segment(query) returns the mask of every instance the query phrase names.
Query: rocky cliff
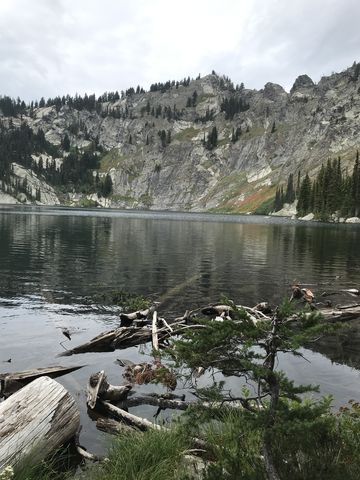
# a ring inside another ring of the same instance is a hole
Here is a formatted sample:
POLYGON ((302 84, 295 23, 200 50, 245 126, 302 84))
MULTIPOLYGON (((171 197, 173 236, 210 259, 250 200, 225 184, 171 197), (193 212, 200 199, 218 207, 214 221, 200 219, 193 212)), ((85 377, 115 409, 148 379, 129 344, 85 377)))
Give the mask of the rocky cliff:
MULTIPOLYGON (((126 95, 115 101, 103 102, 100 109, 91 111, 84 109, 78 110, 68 105, 30 108, 22 116, 1 118, 4 125, 16 128, 24 121, 35 131, 42 129, 47 140, 59 146, 67 133, 72 148, 87 149, 95 144, 101 158, 99 172, 100 177, 110 173, 113 183, 113 193, 106 201, 94 194, 88 199, 104 206, 200 211, 251 212, 274 196, 276 185, 286 181, 289 173, 316 174, 321 164, 329 158, 341 156, 343 169, 351 169, 360 143, 360 88, 359 63, 345 70, 322 78, 317 85, 306 75, 298 76, 289 94, 279 85, 268 83, 260 91, 239 87, 235 88, 227 78, 214 74, 193 80, 187 85, 173 85, 168 89, 126 95), (246 106, 235 113, 224 111, 224 100, 230 102, 235 100, 246 106), (215 125, 218 136, 216 146, 207 149, 207 138, 215 125)), ((58 190, 44 181, 40 175, 15 165, 13 175, 27 178, 33 188, 41 189, 41 202, 48 204, 64 203, 77 205, 85 196, 73 191, 59 195, 58 190)), ((28 201, 24 197, 11 200, 4 192, 6 185, 0 183, 3 188, 0 201, 28 201)), ((50 157, 42 159, 44 168, 54 160, 50 157)), ((63 152, 56 160, 56 166, 61 166, 63 152)))

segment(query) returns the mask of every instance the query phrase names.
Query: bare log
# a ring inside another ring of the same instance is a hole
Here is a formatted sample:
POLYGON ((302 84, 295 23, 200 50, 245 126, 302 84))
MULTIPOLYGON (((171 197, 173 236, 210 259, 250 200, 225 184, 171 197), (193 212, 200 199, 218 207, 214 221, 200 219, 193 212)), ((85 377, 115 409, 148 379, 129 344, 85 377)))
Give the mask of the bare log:
POLYGON ((89 381, 87 387, 87 404, 90 409, 94 409, 98 398, 115 402, 126 400, 129 392, 132 388, 132 385, 128 384, 123 386, 114 386, 109 384, 106 376, 103 370, 97 373, 90 376, 89 381))
POLYGON ((128 398, 125 403, 127 407, 132 407, 140 405, 146 404, 159 407, 161 409, 168 409, 166 408, 181 410, 186 410, 192 403, 181 400, 169 399, 160 396, 150 395, 141 395, 143 396, 132 397, 128 398))
POLYGON ((114 351, 115 347, 113 346, 113 342, 116 336, 116 332, 121 329, 115 329, 117 330, 112 330, 104 332, 95 337, 89 341, 79 346, 61 353, 57 356, 69 356, 73 354, 92 352, 99 352, 114 351))
POLYGON ((147 319, 149 315, 154 312, 155 308, 157 308, 153 304, 150 308, 142 310, 139 310, 131 313, 125 314, 127 313, 120 313, 121 327, 133 325, 131 324, 135 321, 133 320, 138 320, 147 319))
POLYGON ((159 349, 158 331, 157 326, 157 313, 156 309, 153 313, 152 326, 152 342, 153 350, 158 351, 159 349))
POLYGON ((80 426, 74 437, 74 443, 77 451, 80 456, 85 460, 89 460, 93 462, 97 462, 105 460, 105 458, 100 456, 98 456, 87 451, 86 447, 81 446, 79 438, 80 436, 80 432, 82 427, 80 426))
POLYGON ((26 461, 35 464, 42 460, 49 454, 71 439, 79 428, 80 420, 79 412, 75 401, 62 385, 48 377, 44 376, 35 380, 17 392, 0 404, 0 469, 8 465, 15 465, 26 457, 26 461))
POLYGON ((332 322, 354 320, 352 319, 360 318, 360 306, 356 306, 343 309, 339 306, 338 308, 332 309, 321 309, 319 310, 323 317, 325 321, 332 322))
POLYGON ((101 431, 111 434, 116 435, 123 433, 127 431, 133 430, 133 428, 129 425, 120 422, 113 419, 105 418, 101 418, 101 417, 97 419, 96 424, 96 428, 101 431))
MULTIPOLYGON (((152 331, 145 326, 143 327, 137 327, 133 326, 131 327, 121 327, 117 329, 102 333, 88 342, 60 354, 59 356, 68 356, 74 354, 93 352, 113 351, 116 349, 122 349, 150 342, 152 339, 152 331)), ((162 328, 157 330, 159 342, 164 339, 175 333, 176 332, 171 332, 165 328, 162 328)))
POLYGON ((116 419, 123 421, 128 424, 136 427, 143 431, 145 430, 152 429, 160 430, 165 428, 146 419, 139 417, 127 412, 121 408, 117 407, 106 401, 100 401, 99 403, 106 413, 107 413, 116 419))
POLYGON ((84 366, 63 367, 59 366, 39 368, 20 372, 8 373, 0 374, 0 396, 8 397, 16 391, 23 387, 25 385, 42 376, 47 376, 51 378, 56 378, 63 375, 70 373, 79 369, 84 366))
POLYGON ((232 317, 233 315, 233 309, 228 305, 209 305, 209 306, 202 308, 201 311, 204 315, 211 316, 221 316, 223 315, 227 317, 232 317))

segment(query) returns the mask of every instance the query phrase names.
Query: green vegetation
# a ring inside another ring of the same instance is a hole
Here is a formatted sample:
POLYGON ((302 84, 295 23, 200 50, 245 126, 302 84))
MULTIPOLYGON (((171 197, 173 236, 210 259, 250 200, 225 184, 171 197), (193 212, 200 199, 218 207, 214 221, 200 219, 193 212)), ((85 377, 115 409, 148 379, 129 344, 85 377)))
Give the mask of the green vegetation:
POLYGON ((149 431, 144 433, 138 432, 125 433, 117 438, 110 449, 109 456, 109 461, 98 467, 93 468, 86 472, 86 478, 90 480, 181 480, 190 479, 186 474, 186 465, 184 459, 184 455, 191 447, 189 440, 178 429, 174 428, 169 431, 149 431))
POLYGON ((199 130, 196 129, 192 127, 191 127, 183 130, 174 135, 174 140, 183 141, 191 141, 193 138, 199 134, 199 130))
POLYGON ((119 150, 114 148, 108 152, 102 157, 100 161, 99 172, 101 173, 105 173, 109 172, 111 168, 118 168, 123 166, 126 159, 126 157, 120 154, 119 150))
POLYGON ((225 111, 225 119, 229 120, 233 119, 234 115, 238 113, 246 111, 250 108, 248 103, 243 97, 232 94, 229 98, 225 98, 221 104, 221 111, 225 111))
POLYGON ((113 194, 112 196, 111 194, 111 200, 114 202, 119 202, 132 203, 136 201, 136 199, 132 196, 129 194, 121 195, 117 194, 113 194))
POLYGON ((257 207, 253 213, 259 215, 267 215, 269 214, 273 211, 274 207, 274 200, 272 196, 271 198, 270 198, 266 200, 257 207))
POLYGON ((153 202, 152 196, 148 194, 142 194, 139 198, 139 202, 141 202, 144 206, 148 208, 152 206, 153 202))
POLYGON ((14 196, 22 192, 26 194, 28 198, 40 200, 40 191, 32 192, 28 185, 26 177, 21 183, 14 174, 12 164, 16 163, 35 172, 38 176, 55 187, 60 191, 77 191, 83 193, 98 193, 103 196, 108 196, 112 190, 112 183, 110 175, 100 180, 98 176, 94 177, 93 171, 99 167, 99 157, 96 152, 88 150, 81 151, 76 147, 70 149, 69 136, 65 134, 62 143, 63 152, 46 140, 44 132, 40 129, 35 133, 29 126, 22 123, 18 129, 11 125, 10 119, 10 128, 6 128, 0 122, 0 175, 1 189, 5 192, 14 196), (55 158, 61 157, 65 151, 67 152, 60 164, 56 163, 55 158), (36 160, 32 156, 40 157, 36 160), (46 161, 42 160, 44 154, 46 161))
POLYGON ((265 131, 265 130, 263 127, 259 126, 258 127, 254 127, 250 129, 248 126, 247 129, 245 133, 243 134, 243 138, 244 140, 248 140, 264 135, 265 131))
POLYGON ((270 321, 255 323, 244 310, 239 310, 230 302, 233 312, 232 319, 217 322, 197 319, 202 328, 185 330, 182 339, 174 341, 169 354, 179 368, 185 367, 191 372, 200 366, 208 372, 212 382, 205 387, 199 388, 195 385, 197 397, 208 402, 220 402, 209 409, 193 409, 188 414, 190 418, 187 425, 192 436, 200 436, 205 434, 206 440, 211 442, 215 451, 215 460, 209 465, 205 478, 214 480, 219 478, 272 479, 324 479, 357 478, 359 467, 360 410, 358 404, 348 412, 342 412, 340 417, 333 415, 330 409, 330 399, 323 399, 317 402, 304 401, 303 394, 317 390, 313 385, 296 385, 277 369, 277 359, 279 352, 302 356, 298 349, 305 342, 336 330, 337 326, 322 323, 318 314, 306 310, 295 320, 292 316, 292 305, 286 300, 273 314, 270 321), (235 394, 226 382, 227 377, 238 378, 237 391, 243 391, 235 394), (243 407, 237 410, 230 406, 234 400, 243 407), (220 372, 226 380, 218 379, 220 372))
POLYGON ((328 160, 325 167, 323 164, 318 174, 312 182, 308 174, 301 181, 299 172, 297 178, 297 183, 295 188, 293 174, 289 176, 285 193, 282 186, 277 188, 274 203, 274 210, 277 211, 281 209, 284 203, 291 203, 298 198, 297 210, 300 217, 312 212, 316 218, 325 221, 329 220, 332 214, 345 217, 360 215, 360 173, 359 152, 357 152, 353 169, 352 175, 344 174, 342 170, 340 157, 336 160, 328 160))
POLYGON ((215 125, 209 133, 208 132, 207 140, 203 142, 205 147, 209 150, 211 150, 217 147, 218 143, 218 134, 216 126, 215 125))

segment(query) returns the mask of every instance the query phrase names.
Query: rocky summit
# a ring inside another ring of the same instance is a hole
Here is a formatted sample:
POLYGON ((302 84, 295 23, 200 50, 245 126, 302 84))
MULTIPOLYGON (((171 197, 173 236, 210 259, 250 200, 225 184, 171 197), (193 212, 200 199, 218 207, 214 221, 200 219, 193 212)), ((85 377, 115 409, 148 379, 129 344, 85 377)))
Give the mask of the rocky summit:
MULTIPOLYGON (((22 156, 11 160, 11 169, 0 178, 0 203, 26 203, 80 205, 98 205, 107 207, 253 213, 274 198, 278 184, 285 184, 290 173, 315 176, 326 159, 342 157, 342 168, 351 170, 360 144, 360 64, 355 63, 349 69, 322 78, 316 85, 308 75, 299 76, 288 94, 280 85, 268 83, 259 91, 246 88, 243 84, 234 86, 230 79, 215 73, 195 79, 154 85, 146 92, 138 87, 116 95, 91 96, 81 103, 69 96, 20 107, 16 113, 10 114, 0 110, 1 131, 15 131, 25 125, 34 133, 44 132, 46 145, 54 145, 53 151, 36 146, 31 152, 31 162, 24 162, 22 156), (74 152, 90 152, 99 160, 95 168, 84 161, 94 185, 110 175, 112 184, 110 190, 103 194, 96 188, 81 189, 74 180, 54 181, 46 174, 49 169, 60 172, 66 159, 74 152), (20 191, 13 188, 25 180, 27 186, 20 191)), ((7 160, 0 157, 0 165, 7 160)))

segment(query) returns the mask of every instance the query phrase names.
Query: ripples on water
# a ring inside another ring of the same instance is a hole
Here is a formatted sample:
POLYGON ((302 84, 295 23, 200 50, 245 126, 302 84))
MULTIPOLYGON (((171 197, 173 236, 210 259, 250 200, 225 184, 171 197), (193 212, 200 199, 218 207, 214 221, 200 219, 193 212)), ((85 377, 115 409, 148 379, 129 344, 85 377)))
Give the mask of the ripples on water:
MULTIPOLYGON (((132 293, 152 296, 163 301, 162 312, 168 317, 181 314, 187 309, 219 300, 223 294, 239 303, 252 305, 264 299, 277 304, 288 292, 288 287, 295 280, 314 285, 316 291, 360 285, 359 252, 360 228, 356 225, 339 225, 303 224, 299 222, 265 217, 188 214, 177 214, 165 212, 124 212, 104 210, 81 210, 7 207, 0 210, 0 361, 12 357, 12 364, 1 364, 11 371, 34 367, 58 364, 56 356, 63 349, 86 341, 101 331, 118 325, 117 308, 95 305, 88 300, 95 294, 115 290, 125 290, 132 293), (74 332, 71 343, 59 344, 65 340, 59 328, 65 326, 74 332)), ((281 359, 281 364, 297 382, 321 383, 323 392, 336 394, 338 404, 352 397, 360 398, 359 372, 343 365, 334 365, 320 353, 306 352, 311 364, 292 358, 281 359)), ((145 360, 136 348, 123 352, 91 354, 61 358, 61 364, 85 364, 89 366, 59 380, 79 399, 79 405, 85 406, 84 389, 90 373, 104 368, 112 384, 122 383, 121 368, 113 364, 116 357, 145 360)), ((96 433, 83 408, 84 439, 96 450, 102 442, 100 433, 96 433)), ((360 365, 358 358, 344 359, 353 365, 360 365)), ((142 414, 153 415, 153 410, 143 406, 142 414)), ((336 359, 342 361, 341 354, 337 350, 336 359)))

